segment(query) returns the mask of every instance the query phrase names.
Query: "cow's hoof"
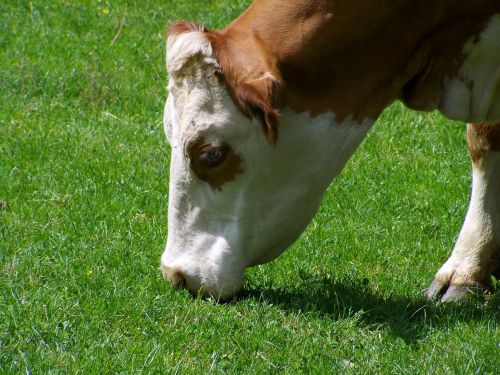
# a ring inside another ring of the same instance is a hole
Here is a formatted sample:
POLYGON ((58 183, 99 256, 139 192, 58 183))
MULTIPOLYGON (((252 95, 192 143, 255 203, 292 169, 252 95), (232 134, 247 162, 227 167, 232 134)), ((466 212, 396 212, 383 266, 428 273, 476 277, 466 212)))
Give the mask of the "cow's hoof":
POLYGON ((465 301, 468 295, 483 295, 489 290, 487 287, 477 283, 469 285, 454 285, 449 283, 445 283, 439 280, 440 279, 435 279, 431 284, 427 290, 426 294, 429 299, 437 300, 438 303, 445 302, 460 302, 465 301))

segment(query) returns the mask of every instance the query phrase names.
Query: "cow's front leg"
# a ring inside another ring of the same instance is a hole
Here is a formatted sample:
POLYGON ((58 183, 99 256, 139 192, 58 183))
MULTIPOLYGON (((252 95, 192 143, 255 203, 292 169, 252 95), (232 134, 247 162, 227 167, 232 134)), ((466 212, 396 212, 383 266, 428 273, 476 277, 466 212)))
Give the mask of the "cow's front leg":
POLYGON ((491 275, 500 271, 500 125, 470 124, 467 133, 468 146, 472 162, 473 178, 471 200, 464 224, 452 254, 437 273, 434 280, 426 292, 429 298, 438 298, 442 301, 453 301, 462 299, 469 290, 482 291, 489 288, 491 275))

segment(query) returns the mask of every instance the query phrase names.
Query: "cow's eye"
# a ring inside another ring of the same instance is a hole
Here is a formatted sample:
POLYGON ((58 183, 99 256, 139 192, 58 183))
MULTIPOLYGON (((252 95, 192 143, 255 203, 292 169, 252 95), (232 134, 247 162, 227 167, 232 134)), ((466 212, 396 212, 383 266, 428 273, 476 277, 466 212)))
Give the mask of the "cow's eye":
POLYGON ((214 145, 201 138, 190 143, 187 150, 191 169, 199 179, 209 183, 212 188, 216 190, 220 190, 222 185, 229 181, 233 181, 238 174, 242 173, 241 163, 241 159, 227 143, 221 143, 214 145))
POLYGON ((209 168, 217 166, 221 164, 225 159, 229 148, 225 143, 219 146, 205 145, 199 149, 198 155, 198 159, 202 165, 209 168))

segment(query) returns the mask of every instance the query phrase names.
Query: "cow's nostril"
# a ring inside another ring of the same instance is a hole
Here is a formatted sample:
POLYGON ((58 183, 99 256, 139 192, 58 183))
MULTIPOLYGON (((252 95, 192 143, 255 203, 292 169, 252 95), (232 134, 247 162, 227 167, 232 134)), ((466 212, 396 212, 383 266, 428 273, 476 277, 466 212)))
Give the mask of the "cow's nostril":
POLYGON ((170 267, 162 266, 162 272, 164 276, 165 279, 171 282, 174 286, 179 287, 186 286, 186 280, 184 276, 180 270, 176 268, 172 267, 170 267))
POLYGON ((179 271, 175 271, 172 276, 171 281, 175 286, 182 286, 182 287, 186 286, 186 280, 182 273, 179 271))

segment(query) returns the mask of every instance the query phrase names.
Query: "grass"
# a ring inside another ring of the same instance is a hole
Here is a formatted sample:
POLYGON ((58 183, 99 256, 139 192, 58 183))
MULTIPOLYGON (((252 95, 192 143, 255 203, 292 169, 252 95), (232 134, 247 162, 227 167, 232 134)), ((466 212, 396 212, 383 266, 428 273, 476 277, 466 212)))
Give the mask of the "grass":
POLYGON ((498 374, 500 370, 499 352, 498 297, 486 304, 474 299, 464 306, 448 305, 436 306, 424 300, 422 292, 453 247, 467 207, 470 184, 470 170, 462 124, 449 122, 437 114, 411 113, 398 103, 389 108, 341 175, 329 189, 319 212, 302 237, 279 259, 267 265, 249 269, 244 290, 237 300, 224 304, 192 298, 186 291, 177 291, 162 280, 157 266, 165 243, 168 184, 168 150, 161 123, 167 77, 164 70, 164 29, 174 19, 193 19, 219 28, 240 13, 249 1, 82 1, 6 1, 0 4, 0 373, 198 373, 215 372, 272 373, 357 373, 437 374, 460 373, 498 374))

